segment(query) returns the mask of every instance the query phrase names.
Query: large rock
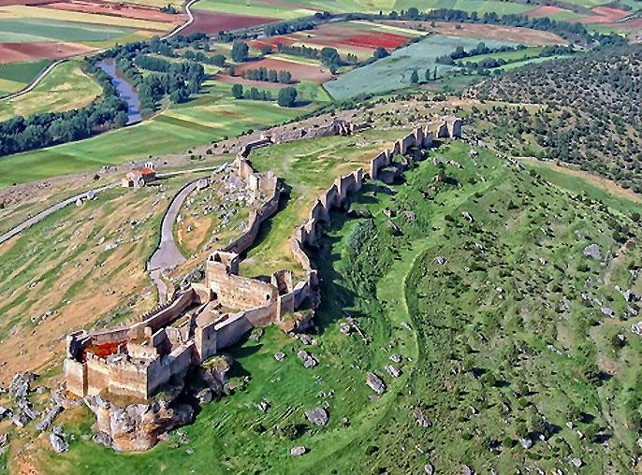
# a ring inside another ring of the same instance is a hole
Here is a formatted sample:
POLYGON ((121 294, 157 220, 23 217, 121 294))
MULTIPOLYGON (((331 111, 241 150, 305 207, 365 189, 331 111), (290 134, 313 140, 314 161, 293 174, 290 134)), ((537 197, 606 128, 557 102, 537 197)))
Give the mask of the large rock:
POLYGON ((0 434, 0 455, 2 455, 7 449, 9 445, 9 438, 8 434, 0 434))
POLYGON ((323 427, 328 423, 329 416, 326 410, 320 407, 307 411, 305 414, 308 420, 312 423, 318 426, 323 427))
POLYGON ((301 350, 297 353, 297 357, 302 361, 305 368, 311 368, 317 366, 318 362, 315 357, 314 357, 306 351, 305 350, 301 350))
POLYGON ((25 399, 28 395, 30 391, 30 385, 35 379, 35 375, 26 371, 25 373, 16 373, 13 378, 10 385, 9 390, 9 396, 17 400, 20 399, 25 399))
POLYGON ((303 446, 296 446, 298 447, 293 447, 290 451, 290 455, 293 456, 300 456, 304 455, 307 451, 307 449, 303 446))
POLYGON ((63 407, 54 403, 54 406, 50 409, 36 426, 37 430, 42 432, 48 429, 54 421, 57 416, 63 411, 63 407))
POLYGON ((97 420, 94 428, 95 432, 101 433, 100 440, 111 441, 111 446, 118 451, 145 451, 155 446, 163 434, 174 428, 191 423, 194 417, 194 410, 191 406, 183 404, 173 404, 169 401, 161 399, 151 403, 132 404, 122 408, 114 405, 98 396, 84 398, 87 405, 95 414, 97 420))
POLYGON ((69 445, 65 440, 62 434, 54 433, 49 434, 49 440, 52 447, 54 451, 58 454, 64 453, 69 449, 69 445))
POLYGON ((595 260, 601 260, 601 252, 599 246, 596 244, 591 244, 585 248, 583 252, 584 256, 589 257, 595 260))
POLYGON ((374 373, 368 372, 367 374, 366 383, 369 387, 379 395, 384 394, 387 388, 385 384, 381 378, 374 373))

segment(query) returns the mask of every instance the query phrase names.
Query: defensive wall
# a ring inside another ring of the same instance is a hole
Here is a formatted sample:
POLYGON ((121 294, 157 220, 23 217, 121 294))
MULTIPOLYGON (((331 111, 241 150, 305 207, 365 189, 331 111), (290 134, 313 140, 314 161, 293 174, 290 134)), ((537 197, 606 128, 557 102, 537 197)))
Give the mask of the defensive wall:
MULTIPOLYGON (((306 273, 306 277, 295 284, 291 270, 282 270, 272 275, 269 281, 247 278, 239 275, 240 254, 254 244, 261 224, 277 212, 281 189, 277 177, 271 172, 262 174, 255 172, 247 159, 252 150, 275 142, 267 138, 248 144, 239 152, 234 164, 237 172, 252 192, 265 199, 259 209, 251 215, 249 229, 225 249, 212 252, 206 262, 205 283, 192 284, 190 288, 179 293, 173 301, 141 316, 124 327, 100 332, 77 332, 67 336, 67 357, 64 363, 64 372, 68 391, 80 397, 98 394, 103 391, 145 399, 150 397, 174 376, 185 375, 190 365, 198 365, 221 350, 236 343, 253 327, 276 324, 286 331, 293 331, 308 321, 284 318, 302 309, 315 309, 319 302, 318 276, 306 251, 316 245, 321 232, 321 224, 330 221, 330 209, 345 206, 350 193, 360 190, 366 180, 378 180, 390 178, 381 171, 391 167, 403 171, 408 162, 420 158, 419 151, 432 146, 434 134, 442 138, 461 138, 461 119, 445 118, 433 133, 430 126, 417 128, 374 157, 368 165, 338 178, 315 202, 310 211, 308 220, 298 228, 291 239, 291 251, 306 273), (400 161, 393 161, 394 156, 408 156, 400 161)), ((355 131, 351 125, 338 121, 325 128, 314 129, 317 134, 346 134, 355 131)))

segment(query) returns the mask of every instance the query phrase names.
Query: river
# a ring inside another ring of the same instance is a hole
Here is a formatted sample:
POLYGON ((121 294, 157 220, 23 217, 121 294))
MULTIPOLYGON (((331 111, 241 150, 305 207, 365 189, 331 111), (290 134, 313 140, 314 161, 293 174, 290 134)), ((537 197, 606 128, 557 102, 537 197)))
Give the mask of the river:
POLYGON ((98 67, 110 76, 111 81, 117 92, 119 97, 127 102, 128 108, 128 120, 127 125, 129 125, 140 122, 142 120, 141 111, 141 102, 138 94, 132 85, 118 73, 114 59, 110 58, 98 63, 98 67))

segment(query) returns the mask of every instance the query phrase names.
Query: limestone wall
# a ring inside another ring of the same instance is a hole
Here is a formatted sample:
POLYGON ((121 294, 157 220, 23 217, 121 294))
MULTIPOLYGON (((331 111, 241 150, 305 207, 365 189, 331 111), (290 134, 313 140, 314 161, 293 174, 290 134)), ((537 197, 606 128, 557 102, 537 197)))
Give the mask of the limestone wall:
POLYGON ((67 390, 76 395, 83 396, 87 393, 87 383, 85 366, 82 362, 76 361, 70 358, 65 358, 63 365, 63 373, 65 377, 66 385, 67 390))
POLYGON ((145 388, 146 394, 154 394, 158 388, 170 381, 172 376, 181 374, 187 371, 192 363, 192 351, 195 344, 191 343, 190 344, 182 345, 170 353, 170 354, 155 360, 150 364, 146 371, 145 388))
POLYGON ((216 326, 217 349, 219 350, 234 345, 249 331, 253 328, 252 324, 246 317, 244 312, 242 312, 216 326))

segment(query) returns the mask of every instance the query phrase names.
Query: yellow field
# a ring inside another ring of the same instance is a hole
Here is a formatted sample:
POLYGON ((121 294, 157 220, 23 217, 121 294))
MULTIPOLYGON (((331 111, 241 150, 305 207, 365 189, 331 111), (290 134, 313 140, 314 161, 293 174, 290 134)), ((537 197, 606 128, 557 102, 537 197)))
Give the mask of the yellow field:
POLYGON ((13 92, 17 91, 23 88, 24 87, 24 83, 4 79, 0 79, 0 91, 13 92))
MULTIPOLYGON (((103 93, 100 86, 82 71, 78 62, 71 61, 61 64, 54 68, 36 88, 27 94, 5 102, 0 102, 0 121, 6 121, 18 115, 25 116, 45 112, 60 112, 86 106, 103 93)), ((4 84, 0 83, 1 90, 4 84)))
POLYGON ((166 23, 117 17, 113 17, 105 15, 75 12, 44 8, 19 5, 13 5, 11 6, 3 7, 2 11, 7 12, 21 18, 33 18, 57 20, 106 25, 120 27, 125 27, 145 30, 168 31, 174 28, 174 25, 166 23))

